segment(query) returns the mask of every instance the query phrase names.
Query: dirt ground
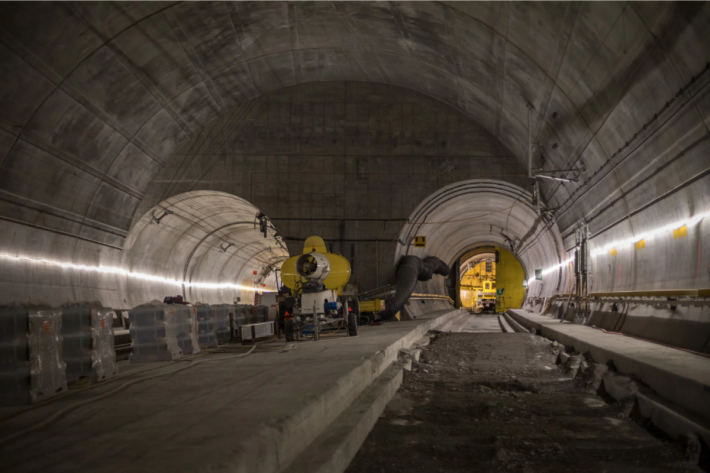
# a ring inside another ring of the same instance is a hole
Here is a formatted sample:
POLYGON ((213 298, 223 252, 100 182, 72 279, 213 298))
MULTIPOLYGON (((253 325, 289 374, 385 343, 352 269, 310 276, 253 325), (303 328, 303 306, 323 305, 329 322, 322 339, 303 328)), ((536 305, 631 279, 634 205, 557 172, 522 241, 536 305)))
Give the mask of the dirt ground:
POLYGON ((478 333, 446 333, 437 335, 423 352, 419 363, 414 362, 412 372, 406 372, 402 387, 389 404, 348 469, 347 473, 446 472, 632 472, 701 471, 692 464, 692 455, 686 455, 684 445, 653 434, 626 415, 621 407, 588 390, 555 364, 559 350, 544 338, 530 334, 478 333))

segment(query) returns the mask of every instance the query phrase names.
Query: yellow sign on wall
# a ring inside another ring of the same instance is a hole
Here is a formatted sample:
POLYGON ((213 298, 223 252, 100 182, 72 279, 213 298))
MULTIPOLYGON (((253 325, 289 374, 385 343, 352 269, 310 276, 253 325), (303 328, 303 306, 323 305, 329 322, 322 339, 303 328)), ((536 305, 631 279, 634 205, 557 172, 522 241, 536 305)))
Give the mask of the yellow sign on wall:
POLYGON ((426 245, 426 237, 424 236, 415 236, 415 247, 425 247, 426 245))
POLYGON ((687 225, 685 225, 677 229, 673 230, 673 233, 674 239, 685 237, 688 235, 687 229, 687 225))

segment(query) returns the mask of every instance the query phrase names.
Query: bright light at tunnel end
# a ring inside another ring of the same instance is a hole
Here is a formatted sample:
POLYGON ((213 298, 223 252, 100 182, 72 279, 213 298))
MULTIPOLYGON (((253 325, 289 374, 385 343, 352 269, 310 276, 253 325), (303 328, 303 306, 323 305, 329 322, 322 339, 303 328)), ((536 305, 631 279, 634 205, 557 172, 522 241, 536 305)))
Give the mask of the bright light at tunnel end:
MULTIPOLYGON (((64 269, 68 269, 105 274, 111 274, 133 278, 148 281, 175 285, 189 287, 209 289, 235 289, 256 292, 258 288, 229 283, 221 283, 199 282, 180 281, 144 273, 128 271, 122 268, 109 266, 91 266, 55 261, 26 257, 21 257, 4 254, 0 254, 0 258, 35 263, 45 264, 60 267, 64 269)), ((262 292, 270 292, 265 289, 262 292)))
POLYGON ((699 214, 685 221, 678 221, 653 230, 648 231, 636 236, 622 240, 611 242, 601 247, 595 249, 590 252, 590 256, 595 257, 607 253, 611 250, 621 247, 633 245, 643 240, 647 240, 659 235, 677 230, 683 227, 693 227, 707 217, 710 217, 710 212, 699 214))

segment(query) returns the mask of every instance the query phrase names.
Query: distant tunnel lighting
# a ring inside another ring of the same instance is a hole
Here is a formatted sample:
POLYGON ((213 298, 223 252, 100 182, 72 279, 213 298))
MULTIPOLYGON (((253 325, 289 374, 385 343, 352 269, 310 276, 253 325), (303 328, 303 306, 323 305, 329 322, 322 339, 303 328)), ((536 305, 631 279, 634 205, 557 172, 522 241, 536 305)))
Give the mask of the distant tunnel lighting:
POLYGON ((626 239, 612 242, 607 244, 600 248, 596 248, 590 252, 590 256, 595 257, 604 254, 615 248, 632 245, 642 240, 648 240, 660 234, 671 232, 684 226, 691 227, 696 225, 705 218, 710 216, 710 212, 699 214, 690 219, 683 221, 679 221, 626 239))
POLYGON ((45 264, 60 267, 66 269, 78 270, 106 274, 113 274, 143 280, 161 283, 172 284, 178 286, 182 286, 209 289, 237 289, 255 292, 255 288, 236 284, 226 283, 216 283, 180 281, 138 272, 128 271, 122 268, 107 266, 90 266, 47 260, 25 257, 20 257, 4 254, 0 254, 0 258, 35 263, 45 264))

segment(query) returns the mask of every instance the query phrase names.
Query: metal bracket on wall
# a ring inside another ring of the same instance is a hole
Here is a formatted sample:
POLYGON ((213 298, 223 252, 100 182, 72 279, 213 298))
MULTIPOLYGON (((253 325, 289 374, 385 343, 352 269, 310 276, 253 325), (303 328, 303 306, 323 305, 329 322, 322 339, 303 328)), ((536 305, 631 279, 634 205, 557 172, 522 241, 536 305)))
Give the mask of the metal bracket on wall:
POLYGON ((156 217, 156 211, 154 210, 152 211, 151 212, 151 224, 160 224, 161 220, 168 215, 174 214, 174 212, 167 210, 166 209, 160 217, 156 217))

